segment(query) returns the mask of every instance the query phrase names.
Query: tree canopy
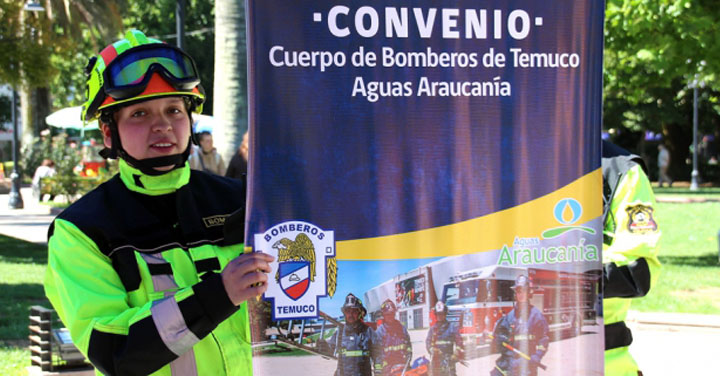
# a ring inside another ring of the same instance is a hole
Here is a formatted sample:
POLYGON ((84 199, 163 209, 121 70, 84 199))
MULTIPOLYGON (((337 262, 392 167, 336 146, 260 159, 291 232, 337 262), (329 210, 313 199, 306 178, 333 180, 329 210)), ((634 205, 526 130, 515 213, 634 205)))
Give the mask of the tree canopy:
POLYGON ((674 156, 675 163, 684 163, 692 137, 692 125, 693 85, 703 85, 699 89, 699 128, 701 133, 710 134, 717 131, 720 123, 720 76, 720 43, 720 14, 717 10, 717 3, 712 0, 608 0, 606 6, 605 35, 604 110, 604 129, 641 138, 646 130, 661 133, 674 156))

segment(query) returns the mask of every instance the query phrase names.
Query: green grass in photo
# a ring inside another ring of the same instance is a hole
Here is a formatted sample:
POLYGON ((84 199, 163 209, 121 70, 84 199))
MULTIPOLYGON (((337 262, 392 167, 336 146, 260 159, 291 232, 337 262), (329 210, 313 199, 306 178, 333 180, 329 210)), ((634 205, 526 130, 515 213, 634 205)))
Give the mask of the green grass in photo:
POLYGON ((26 375, 25 368, 30 365, 30 356, 28 348, 29 322, 29 308, 34 305, 41 305, 47 308, 51 307, 45 296, 42 283, 47 259, 46 247, 13 238, 0 235, 0 375, 26 375))
POLYGON ((659 203, 656 208, 655 217, 662 232, 659 257, 662 267, 657 283, 645 298, 635 300, 632 305, 633 310, 645 311, 711 314, 720 314, 720 277, 720 263, 718 263, 718 233, 720 229, 720 202, 706 202, 704 203, 659 203))
POLYGON ((16 376, 27 375, 26 367, 30 366, 30 357, 27 348, 21 347, 0 345, 0 374, 7 376, 16 376))

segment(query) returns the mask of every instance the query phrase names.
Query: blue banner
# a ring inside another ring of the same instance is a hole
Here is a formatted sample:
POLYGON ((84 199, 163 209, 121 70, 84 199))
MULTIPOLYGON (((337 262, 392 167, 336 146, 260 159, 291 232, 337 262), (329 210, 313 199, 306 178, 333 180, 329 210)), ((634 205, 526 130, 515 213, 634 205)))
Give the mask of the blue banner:
POLYGON ((598 292, 602 227, 600 156, 603 26, 603 1, 356 1, 248 0, 247 7, 249 65, 250 150, 247 246, 277 256, 267 292, 251 311, 256 348, 255 373, 271 375, 293 370, 293 374, 365 374, 371 367, 383 374, 475 374, 494 370, 544 369, 547 374, 603 374, 603 341, 598 292), (503 330, 521 310, 537 320, 542 333, 514 333, 506 338, 503 330), (366 338, 366 342, 349 343, 348 338, 366 338), (527 303, 518 294, 527 287, 527 303), (387 334, 394 322, 396 334, 387 334))

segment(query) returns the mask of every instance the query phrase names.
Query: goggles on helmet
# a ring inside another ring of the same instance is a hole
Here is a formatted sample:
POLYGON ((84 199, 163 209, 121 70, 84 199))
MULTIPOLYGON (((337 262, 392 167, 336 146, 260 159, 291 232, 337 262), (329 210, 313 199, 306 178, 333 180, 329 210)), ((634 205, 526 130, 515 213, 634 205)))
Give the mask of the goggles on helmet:
POLYGON ((386 313, 394 313, 396 310, 396 308, 393 302, 389 300, 387 300, 381 304, 381 312, 386 313))
POLYGON ((173 46, 165 44, 154 43, 134 47, 124 52, 111 61, 103 73, 103 84, 105 93, 116 100, 124 100, 140 95, 146 88, 151 79, 152 73, 160 73, 164 79, 178 91, 192 91, 200 82, 199 74, 192 58, 181 50, 173 46))

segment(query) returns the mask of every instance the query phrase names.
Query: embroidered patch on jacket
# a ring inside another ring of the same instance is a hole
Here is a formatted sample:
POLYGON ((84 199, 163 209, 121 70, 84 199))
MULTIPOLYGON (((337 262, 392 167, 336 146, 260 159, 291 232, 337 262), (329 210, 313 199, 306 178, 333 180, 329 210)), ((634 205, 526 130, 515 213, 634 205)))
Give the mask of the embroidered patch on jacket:
POLYGON ((649 206, 638 204, 639 205, 629 206, 625 209, 628 214, 629 219, 628 224, 628 231, 632 233, 640 233, 640 234, 657 231, 657 225, 653 218, 653 208, 649 206))
POLYGON ((204 217, 203 219, 204 225, 208 228, 212 227, 221 226, 225 224, 225 222, 226 218, 230 216, 227 214, 223 215, 217 215, 209 217, 204 217))

